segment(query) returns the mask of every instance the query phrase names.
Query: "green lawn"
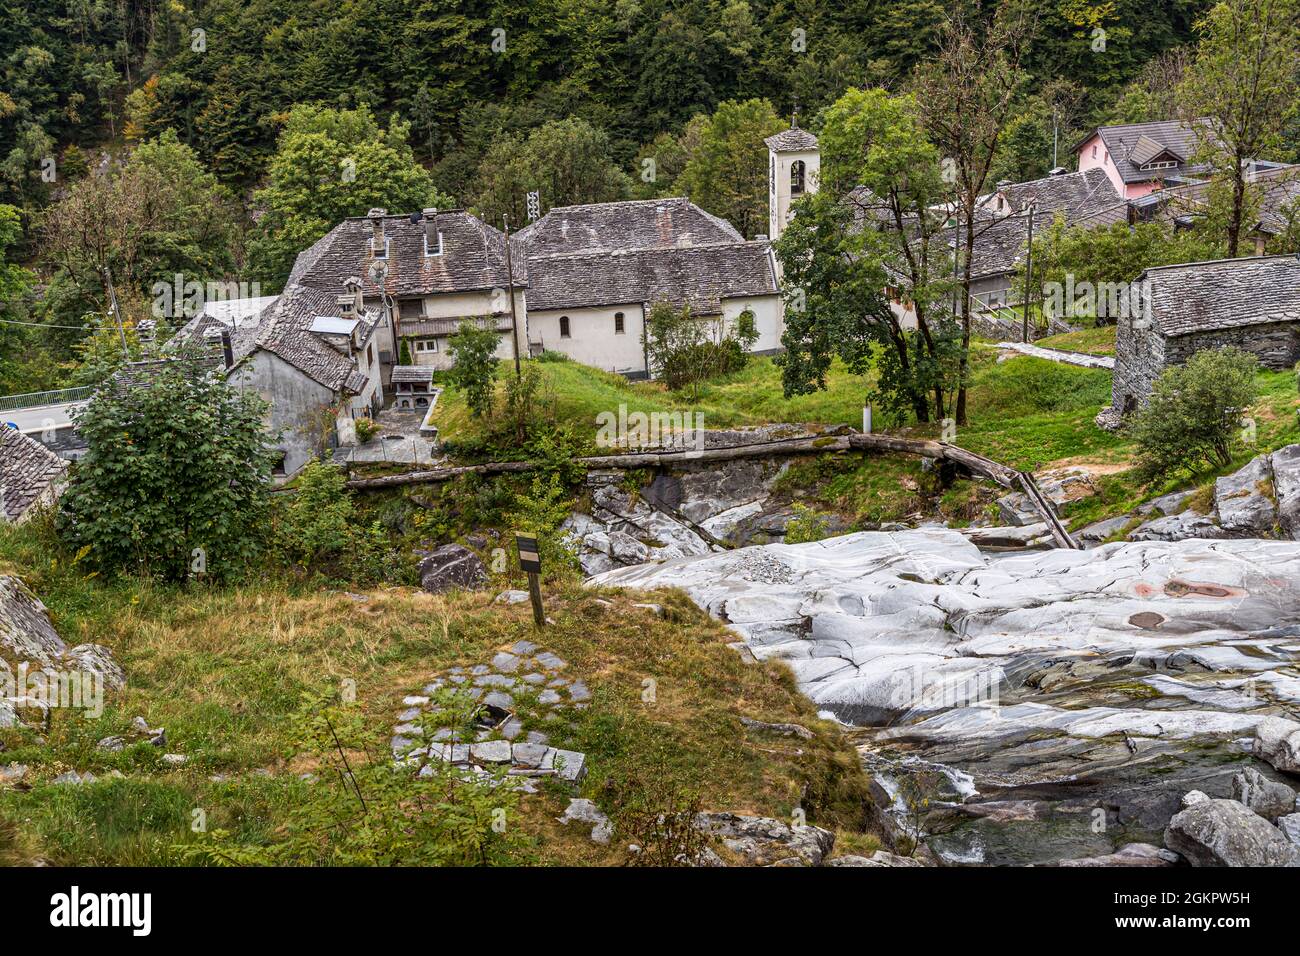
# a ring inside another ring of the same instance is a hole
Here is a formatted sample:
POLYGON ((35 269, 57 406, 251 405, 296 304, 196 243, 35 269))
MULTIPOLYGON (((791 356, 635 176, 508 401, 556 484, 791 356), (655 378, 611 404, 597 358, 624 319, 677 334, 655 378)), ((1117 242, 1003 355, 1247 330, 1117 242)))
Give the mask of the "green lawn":
POLYGON ((1049 336, 1036 340, 1034 344, 1046 347, 1072 351, 1093 355, 1115 355, 1116 326, 1112 325, 1098 327, 1087 328, 1072 332, 1049 336))
MULTIPOLYGON (((837 362, 832 371, 826 391, 787 399, 783 397, 780 371, 769 357, 757 357, 741 372, 702 387, 699 401, 692 403, 686 395, 669 393, 663 385, 653 382, 630 382, 622 376, 569 361, 541 361, 533 363, 543 372, 544 398, 556 419, 586 425, 594 435, 597 417, 603 412, 618 413, 621 404, 630 412, 696 412, 703 415, 703 427, 712 429, 777 422, 798 422, 860 425, 865 379, 848 374, 837 362)), ((472 419, 461 395, 452 390, 443 391, 433 419, 444 439, 456 440, 477 435, 483 430, 481 424, 472 419)), ((504 399, 504 377, 513 371, 503 365, 497 398, 498 406, 504 399)))

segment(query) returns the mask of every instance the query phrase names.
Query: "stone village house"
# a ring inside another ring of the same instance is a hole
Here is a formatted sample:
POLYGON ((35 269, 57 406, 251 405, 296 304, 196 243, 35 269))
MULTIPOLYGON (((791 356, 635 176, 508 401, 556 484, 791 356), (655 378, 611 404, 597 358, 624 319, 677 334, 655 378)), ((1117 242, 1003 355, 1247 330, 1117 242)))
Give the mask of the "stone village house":
POLYGON ((1291 368, 1300 358, 1300 256, 1279 255, 1182 264, 1148 269, 1138 278, 1138 308, 1122 311, 1118 320, 1111 410, 1104 410, 1098 421, 1114 423, 1118 414, 1128 414, 1144 404, 1161 372, 1170 365, 1181 364, 1198 351, 1233 346, 1255 354, 1263 367, 1276 370, 1291 368))

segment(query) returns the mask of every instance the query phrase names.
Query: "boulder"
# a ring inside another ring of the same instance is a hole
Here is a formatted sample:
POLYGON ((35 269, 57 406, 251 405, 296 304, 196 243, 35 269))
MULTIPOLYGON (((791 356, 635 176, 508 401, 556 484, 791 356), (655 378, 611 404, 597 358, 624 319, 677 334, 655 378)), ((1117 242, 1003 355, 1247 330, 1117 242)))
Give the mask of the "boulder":
POLYGON ((1192 495, 1192 491, 1176 491, 1156 498, 1138 507, 1139 514, 1147 515, 1154 512, 1162 516, 1173 516, 1183 511, 1185 503, 1192 495))
POLYGON ((1196 867, 1215 866, 1300 866, 1300 850, 1286 839, 1279 829, 1235 800, 1212 799, 1198 803, 1173 816, 1165 833, 1165 845, 1196 867))
POLYGON ((1263 537, 1270 536, 1277 522, 1277 510, 1270 496, 1272 488, 1272 472, 1269 456, 1260 455, 1233 474, 1218 478, 1215 483, 1215 511, 1219 525, 1226 535, 1234 537, 1263 537))
MULTIPOLYGON (((1096 487, 1089 473, 1079 469, 1069 469, 1062 472, 1046 472, 1038 477, 1038 485, 1044 496, 1058 508, 1065 503, 1082 499, 1095 493, 1096 487)), ((1000 517, 1009 524, 1023 526, 1040 522, 1044 519, 1032 505, 1027 495, 1022 492, 1015 492, 997 499, 1000 517)))
POLYGON ((421 561, 418 568, 418 574, 424 590, 435 594, 454 588, 474 588, 484 583, 488 577, 486 567, 476 553, 458 544, 449 544, 440 547, 421 561))
POLYGON ((880 850, 867 857, 859 855, 848 855, 826 860, 823 865, 835 867, 924 867, 924 863, 916 858, 903 856, 886 851, 880 850))
POLYGON ((1284 718, 1270 717, 1260 721, 1255 728, 1254 753, 1278 770, 1287 773, 1300 774, 1300 723, 1284 718))
POLYGON ((1276 825, 1285 838, 1295 846, 1300 847, 1300 812, 1285 815, 1279 818, 1276 825))
POLYGON ((589 838, 600 845, 608 844, 613 834, 613 826, 607 815, 591 800, 583 798, 571 798, 563 815, 557 819, 562 824, 577 822, 592 825, 589 838))
POLYGON ((1058 866, 1065 867, 1166 867, 1175 865, 1180 861, 1177 853, 1145 843, 1131 843, 1123 846, 1114 853, 1101 856, 1061 860, 1058 866))
POLYGON ((834 834, 830 831, 810 825, 792 826, 776 819, 723 812, 703 812, 696 815, 695 824, 702 832, 721 840, 724 846, 743 857, 751 865, 791 865, 818 866, 833 848, 834 834))
POLYGON ((1294 444, 1275 451, 1270 458, 1273 475, 1274 491, 1277 500, 1278 522, 1284 534, 1294 540, 1300 540, 1300 444, 1294 444))
POLYGON ((1131 521, 1132 517, 1128 515, 1123 515, 1117 517, 1106 519, 1087 526, 1073 536, 1088 542, 1102 542, 1123 531, 1131 521))
POLYGON ((1271 822, 1276 822, 1278 818, 1294 811, 1296 803, 1296 791, 1285 784, 1270 780, 1254 768, 1248 768, 1232 778, 1233 798, 1271 822))
POLYGON ((1215 539, 1227 537, 1225 533, 1211 517, 1188 510, 1176 515, 1163 517, 1149 521, 1139 526, 1127 536, 1129 541, 1179 541, 1192 538, 1215 539))
POLYGON ((966 538, 979 547, 1000 548, 1023 548, 1029 546, 1038 539, 1049 533, 1045 522, 1039 521, 1035 523, 1016 526, 1002 527, 979 527, 959 529, 966 538))

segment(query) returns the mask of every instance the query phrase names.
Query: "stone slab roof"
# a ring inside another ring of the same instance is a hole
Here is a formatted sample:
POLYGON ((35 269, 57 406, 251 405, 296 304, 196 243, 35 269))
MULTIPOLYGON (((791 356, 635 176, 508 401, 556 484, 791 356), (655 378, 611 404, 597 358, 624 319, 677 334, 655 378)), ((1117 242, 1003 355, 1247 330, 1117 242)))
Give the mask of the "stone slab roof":
POLYGON ((765 138, 764 142, 773 152, 782 152, 803 151, 816 149, 818 145, 817 137, 807 131, 796 127, 789 129, 765 138))
POLYGON ((1021 213, 1032 202, 1039 213, 1062 212, 1068 224, 1091 217, 1103 209, 1116 204, 1122 200, 1104 170, 1093 168, 1085 171, 1064 174, 1002 186, 998 189, 1007 199, 1013 213, 1021 213))
MULTIPOLYGON (((326 289, 291 284, 262 315, 258 324, 249 326, 256 335, 237 335, 233 345, 237 362, 260 348, 270 352, 332 391, 357 395, 364 390, 366 379, 356 368, 355 362, 309 329, 316 316, 337 313, 341 285, 326 289)), ((373 335, 379 320, 378 314, 366 313, 363 317, 365 328, 363 343, 373 335)))
POLYGON ((762 241, 671 248, 637 249, 610 253, 549 257, 534 261, 530 267, 529 310, 554 310, 666 301, 677 307, 688 305, 698 314, 719 314, 722 300, 727 298, 776 294, 777 289, 770 259, 770 245, 762 241))
POLYGON ((726 221, 708 213, 685 198, 604 203, 552 208, 545 216, 516 234, 516 239, 526 248, 530 264, 544 256, 570 255, 639 249, 710 245, 727 242, 743 242, 743 237, 726 221))
POLYGON ((66 471, 69 464, 39 442, 8 426, 0 425, 0 520, 17 523, 23 520, 32 506, 66 471))
POLYGON ((1194 121, 1168 120, 1134 124, 1098 127, 1086 136, 1076 147, 1077 152, 1094 134, 1100 137, 1121 180, 1126 183, 1145 182, 1187 170, 1201 138, 1210 133, 1210 119, 1199 119, 1194 121), (1142 171, 1139 166, 1166 151, 1179 161, 1179 166, 1173 169, 1142 171))
POLYGON ((432 381, 433 368, 426 366, 408 366, 401 365, 393 367, 391 379, 392 383, 428 383, 432 381))
POLYGON ((1295 254, 1220 260, 1147 269, 1140 278, 1145 283, 1144 294, 1150 304, 1150 315, 1154 328, 1167 337, 1276 322, 1300 322, 1300 259, 1295 254))
POLYGON ((174 358, 154 359, 127 363, 116 371, 107 383, 107 387, 119 389, 129 389, 150 387, 162 371, 178 361, 186 361, 198 369, 209 372, 217 372, 223 368, 224 358, 220 351, 196 349, 187 350, 184 359, 174 358))
MULTIPOLYGON (((975 226, 974 249, 971 267, 973 280, 1011 273, 1016 269, 1023 258, 1028 237, 1028 214, 979 219, 975 226)), ((959 226, 941 231, 942 243, 931 247, 937 251, 946 247, 945 255, 951 260, 954 241, 965 242, 964 228, 959 226)), ((1034 232, 1037 237, 1054 222, 1054 214, 1036 213, 1034 217, 1034 232)))
MULTIPOLYGON (((409 215, 380 215, 387 242, 387 256, 379 259, 385 267, 382 290, 395 297, 488 290, 506 287, 508 282, 504 234, 462 210, 439 211, 436 228, 442 236, 441 255, 426 255, 425 222, 412 223, 409 215)), ((344 292, 343 283, 353 276, 361 280, 366 297, 378 296, 380 292, 372 267, 377 260, 371 245, 375 226, 370 217, 349 217, 298 256, 286 286, 303 285, 327 290, 336 296, 344 292)), ((515 286, 526 285, 526 263, 515 261, 515 286)))
MULTIPOLYGON (((1300 214, 1300 165, 1279 165, 1256 170, 1253 190, 1257 190, 1259 205, 1255 222, 1250 224, 1259 231, 1269 235, 1281 234, 1300 214)), ((1158 215, 1168 217, 1198 214, 1206 205, 1211 184, 1205 180, 1158 190, 1134 202, 1145 208, 1158 207, 1158 215)))

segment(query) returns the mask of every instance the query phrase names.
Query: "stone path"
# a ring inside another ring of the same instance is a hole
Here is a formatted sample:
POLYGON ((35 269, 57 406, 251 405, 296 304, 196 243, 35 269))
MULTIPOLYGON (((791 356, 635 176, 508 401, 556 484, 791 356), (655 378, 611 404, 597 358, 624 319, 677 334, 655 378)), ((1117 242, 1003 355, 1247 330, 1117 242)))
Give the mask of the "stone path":
POLYGON ((568 662, 532 642, 523 639, 495 654, 488 663, 452 667, 426 685, 421 693, 407 696, 390 744, 395 758, 417 763, 423 776, 433 775, 431 761, 441 760, 487 779, 493 770, 508 766, 506 777, 521 791, 534 794, 541 779, 554 778, 576 786, 586 774, 586 755, 550 746, 548 736, 539 730, 524 732, 524 715, 544 721, 588 706, 592 694, 583 681, 564 676, 568 662), (472 714, 461 712, 474 727, 472 733, 456 725, 456 717, 437 696, 451 689, 460 690, 459 699, 472 714))
POLYGON ((1110 356, 1099 356, 1015 342, 998 342, 995 347, 1001 350, 1010 350, 1034 357, 1082 367, 1114 370, 1114 358, 1110 356))

